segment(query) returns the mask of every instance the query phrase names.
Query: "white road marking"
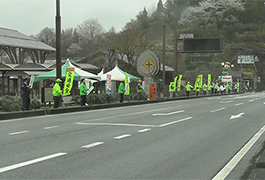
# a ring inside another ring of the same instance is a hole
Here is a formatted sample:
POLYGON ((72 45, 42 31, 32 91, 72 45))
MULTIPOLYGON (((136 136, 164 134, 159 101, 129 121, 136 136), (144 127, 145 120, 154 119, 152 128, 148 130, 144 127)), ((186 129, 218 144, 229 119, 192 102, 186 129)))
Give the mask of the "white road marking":
POLYGON ((137 131, 140 133, 146 132, 152 130, 150 129, 143 129, 141 130, 137 131))
POLYGON ((83 123, 79 122, 81 123, 76 123, 74 124, 83 125, 91 125, 106 126, 122 126, 137 127, 157 127, 157 125, 151 125, 135 124, 130 124, 114 123, 83 123))
POLYGON ((251 102, 256 101, 253 99, 251 100, 248 101, 251 102))
POLYGON ((244 113, 241 113, 237 115, 232 115, 230 119, 230 120, 233 119, 239 118, 243 116, 241 115, 244 115, 244 113))
POLYGON ((265 131, 265 124, 248 142, 229 162, 226 165, 212 180, 221 180, 225 179, 238 163, 250 149, 260 137, 265 131))
POLYGON ((15 135, 27 133, 30 131, 22 131, 18 132, 8 133, 8 135, 15 135))
POLYGON ((169 113, 161 113, 153 114, 153 116, 161 116, 166 115, 164 116, 171 115, 184 112, 186 110, 179 110, 181 111, 177 111, 169 113))
POLYGON ((215 112, 220 111, 226 109, 224 108, 219 108, 221 109, 217 109, 210 112, 215 112))
POLYGON ((15 169, 29 165, 43 161, 54 158, 68 154, 66 153, 58 153, 56 154, 51 155, 36 159, 28 161, 13 165, 1 168, 0 169, 0 173, 1 173, 15 169))
POLYGON ((97 143, 93 143, 88 145, 82 146, 82 148, 89 148, 94 147, 105 143, 103 142, 95 142, 97 143))
POLYGON ((186 121, 190 119, 192 119, 192 117, 188 117, 177 121, 170 122, 165 124, 160 125, 159 127, 163 127, 167 126, 181 122, 186 121))
POLYGON ((220 101, 220 103, 230 103, 234 101, 232 100, 228 101, 220 101))
POLYGON ((59 126, 51 126, 50 127, 46 127, 42 128, 45 129, 45 130, 57 128, 59 126))
POLYGON ((132 136, 130 135, 132 134, 123 134, 125 135, 118 136, 113 138, 117 140, 122 139, 128 137, 132 136))
POLYGON ((242 103, 237 103, 239 104, 235 104, 235 106, 239 106, 244 104, 242 103))

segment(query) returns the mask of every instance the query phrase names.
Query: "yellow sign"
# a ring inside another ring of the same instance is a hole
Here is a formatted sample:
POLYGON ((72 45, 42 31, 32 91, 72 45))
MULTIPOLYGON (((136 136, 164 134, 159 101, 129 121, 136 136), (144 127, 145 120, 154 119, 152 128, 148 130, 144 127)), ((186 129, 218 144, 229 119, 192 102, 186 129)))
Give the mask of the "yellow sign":
POLYGON ((70 95, 70 92, 72 88, 74 77, 75 68, 73 67, 67 67, 67 69, 65 81, 63 95, 64 96, 70 95))
POLYGON ((150 71, 154 66, 155 64, 149 59, 143 64, 146 69, 150 71))

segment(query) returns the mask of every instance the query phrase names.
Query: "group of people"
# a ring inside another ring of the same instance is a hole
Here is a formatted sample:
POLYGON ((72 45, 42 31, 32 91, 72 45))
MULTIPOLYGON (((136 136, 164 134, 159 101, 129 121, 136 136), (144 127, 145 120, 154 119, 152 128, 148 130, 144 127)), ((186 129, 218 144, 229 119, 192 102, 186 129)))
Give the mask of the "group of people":
MULTIPOLYGON (((126 90, 125 84, 125 80, 123 79, 120 83, 119 85, 118 92, 120 95, 120 102, 121 104, 124 100, 124 94, 126 90)), ((142 84, 142 80, 138 80, 137 89, 137 101, 139 101, 141 97, 142 91, 143 93, 143 88, 141 82, 142 84)))
MULTIPOLYGON (((218 85, 218 83, 212 84, 207 85, 206 82, 204 83, 202 87, 197 86, 195 89, 193 86, 189 83, 191 82, 187 82, 186 86, 186 90, 187 96, 188 98, 192 89, 196 91, 197 92, 196 95, 199 96, 199 93, 201 90, 202 89, 204 95, 208 94, 207 93, 212 95, 215 94, 223 94, 232 92, 232 87, 231 83, 222 84, 218 85)), ((234 92, 237 93, 239 92, 239 83, 236 83, 234 86, 234 92)))
MULTIPOLYGON (((62 81, 62 80, 58 78, 57 80, 56 78, 56 82, 53 87, 53 92, 54 104, 54 108, 58 108, 59 107, 61 98, 63 93, 62 92, 60 84, 62 81)), ((87 91, 88 91, 87 87, 85 83, 85 79, 81 79, 80 90, 80 95, 81 99, 80 104, 82 106, 89 105, 86 103, 86 99, 87 91)))

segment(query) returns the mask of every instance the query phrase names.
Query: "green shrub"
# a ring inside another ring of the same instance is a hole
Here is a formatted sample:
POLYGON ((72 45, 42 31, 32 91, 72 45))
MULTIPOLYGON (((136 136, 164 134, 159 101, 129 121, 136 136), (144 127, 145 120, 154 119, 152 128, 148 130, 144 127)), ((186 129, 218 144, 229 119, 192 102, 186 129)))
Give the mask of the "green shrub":
POLYGON ((2 96, 0 100, 0 103, 2 107, 3 111, 8 112, 14 111, 18 111, 21 110, 22 104, 22 100, 21 98, 17 98, 14 96, 2 96))
POLYGON ((115 98, 114 97, 113 95, 109 94, 101 94, 104 96, 105 100, 105 102, 109 103, 113 102, 115 98))
POLYGON ((41 104, 40 101, 36 100, 37 99, 32 99, 31 101, 30 108, 33 109, 40 109, 41 108, 41 104))
POLYGON ((96 94, 93 93, 89 94, 86 98, 87 103, 92 104, 102 104, 106 102, 106 101, 103 94, 96 94))
POLYGON ((72 102, 73 100, 76 104, 80 104, 81 99, 80 95, 76 95, 72 96, 72 102))

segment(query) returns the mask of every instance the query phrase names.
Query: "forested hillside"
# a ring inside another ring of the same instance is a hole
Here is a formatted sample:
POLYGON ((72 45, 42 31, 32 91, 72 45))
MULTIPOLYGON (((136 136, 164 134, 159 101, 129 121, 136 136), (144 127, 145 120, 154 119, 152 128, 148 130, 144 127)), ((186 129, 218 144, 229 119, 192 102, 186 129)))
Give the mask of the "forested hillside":
MULTIPOLYGON (((256 64, 257 72, 253 65, 243 65, 243 72, 245 77, 253 80, 255 75, 261 77, 261 82, 265 83, 265 72, 263 71, 265 54, 265 50, 264 46, 265 42, 264 23, 265 8, 264 1, 258 0, 168 0, 163 4, 161 0, 158 0, 156 9, 150 10, 145 8, 133 19, 125 25, 122 31, 116 32, 114 27, 107 31, 103 30, 101 24, 95 19, 88 19, 76 27, 62 30, 62 57, 86 57, 100 50, 115 49, 115 53, 121 53, 127 55, 130 64, 134 64, 135 56, 139 56, 143 51, 148 49, 154 51, 161 60, 162 54, 162 45, 163 25, 166 25, 166 65, 173 67, 174 61, 174 55, 173 51, 174 45, 174 38, 180 34, 194 34, 194 37, 222 37, 223 52, 216 54, 179 54, 178 73, 184 74, 188 71, 196 71, 196 72, 222 69, 221 62, 229 62, 236 66, 230 71, 240 71, 241 66, 237 64, 237 55, 253 55, 258 56, 260 62, 256 64), (200 66, 201 58, 203 62, 200 66)), ((55 37, 54 30, 50 28, 45 28, 34 37, 45 43, 55 47, 55 37)))

